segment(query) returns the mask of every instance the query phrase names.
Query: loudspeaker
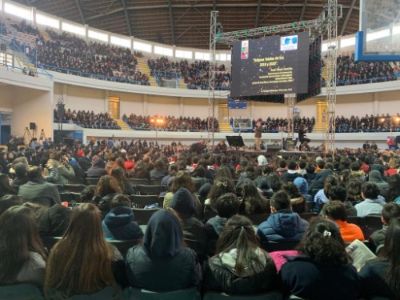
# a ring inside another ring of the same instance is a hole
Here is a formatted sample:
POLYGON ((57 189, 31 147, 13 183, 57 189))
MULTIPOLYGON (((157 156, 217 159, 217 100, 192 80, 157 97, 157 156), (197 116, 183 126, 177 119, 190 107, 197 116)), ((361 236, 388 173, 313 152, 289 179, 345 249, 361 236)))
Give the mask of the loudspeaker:
POLYGON ((226 139, 230 147, 243 147, 245 146, 243 140, 242 136, 226 136, 226 139))
POLYGON ((36 130, 36 123, 32 122, 30 122, 29 125, 30 130, 36 130))

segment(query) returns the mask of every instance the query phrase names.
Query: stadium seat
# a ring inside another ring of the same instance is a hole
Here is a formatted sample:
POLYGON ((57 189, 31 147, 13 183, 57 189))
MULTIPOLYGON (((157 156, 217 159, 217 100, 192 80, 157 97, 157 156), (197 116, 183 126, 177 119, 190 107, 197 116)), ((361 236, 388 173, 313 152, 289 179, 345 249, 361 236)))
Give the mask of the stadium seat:
POLYGON ((111 287, 107 287, 102 290, 96 293, 91 294, 79 295, 75 295, 67 299, 72 300, 104 300, 117 299, 121 299, 122 295, 121 291, 117 291, 115 290, 111 287))
POLYGON ((199 291, 195 288, 168 292, 163 292, 159 293, 146 290, 142 289, 138 289, 132 288, 131 291, 131 295, 130 299, 133 300, 199 300, 201 299, 199 291))
POLYGON ((203 298, 203 300, 280 300, 284 299, 283 295, 279 292, 271 292, 263 294, 253 295, 228 295, 224 293, 210 292, 206 292, 203 298))
POLYGON ((88 185, 97 185, 97 184, 99 180, 99 178, 97 177, 86 177, 86 181, 88 185))
POLYGON ((135 218, 136 222, 140 225, 147 225, 148 222, 153 213, 154 213, 160 209, 148 209, 132 208, 135 218))
POLYGON ((311 212, 307 213, 301 213, 300 216, 302 219, 309 221, 311 221, 311 219, 316 217, 319 215, 316 213, 311 212))
POLYGON ((143 178, 128 178, 129 182, 133 185, 135 186, 138 185, 148 185, 149 183, 149 182, 147 179, 143 178))
POLYGON ((363 227, 362 229, 366 240, 367 239, 368 239, 373 232, 382 228, 382 224, 381 217, 380 215, 371 215, 364 217, 363 227))
POLYGON ((86 187, 86 185, 80 184, 66 184, 62 185, 57 185, 57 187, 60 193, 63 192, 68 192, 81 193, 86 187))
POLYGON ((80 193, 70 192, 62 192, 64 193, 60 193, 60 197, 61 201, 65 201, 70 202, 74 201, 77 202, 80 200, 80 193))
POLYGON ((10 285, 0 286, 0 299, 9 300, 40 300, 44 299, 44 298, 39 288, 32 284, 18 284, 14 285, 10 285))
POLYGON ((268 252, 278 251, 289 250, 294 250, 299 243, 299 241, 288 241, 272 242, 270 241, 266 243, 263 243, 263 248, 268 252))
POLYGON ((265 221, 265 219, 266 221, 269 215, 269 213, 263 213, 261 214, 257 214, 249 216, 247 217, 252 221, 253 225, 258 225, 265 221))
POLYGON ((140 195, 160 195, 160 193, 164 191, 164 187, 163 187, 160 185, 148 185, 140 184, 136 186, 136 189, 140 195))
POLYGON ((107 240, 108 243, 116 247, 120 252, 123 257, 125 257, 126 254, 129 249, 134 246, 138 244, 142 240, 125 240, 127 241, 119 240, 107 240))
POLYGON ((132 202, 132 206, 138 208, 144 208, 144 207, 149 205, 158 204, 160 208, 163 206, 163 198, 158 196, 159 195, 131 195, 130 198, 132 202))

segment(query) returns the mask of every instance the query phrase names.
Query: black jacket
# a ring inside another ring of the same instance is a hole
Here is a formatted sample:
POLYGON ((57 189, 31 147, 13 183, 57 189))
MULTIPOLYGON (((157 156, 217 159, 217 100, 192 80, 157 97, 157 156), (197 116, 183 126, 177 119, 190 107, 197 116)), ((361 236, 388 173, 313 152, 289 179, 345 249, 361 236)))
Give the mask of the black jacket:
POLYGON ((201 275, 201 271, 196 258, 194 251, 189 248, 185 247, 174 257, 153 259, 149 256, 147 252, 143 246, 138 245, 128 250, 126 259, 128 271, 128 278, 131 286, 158 292, 172 291, 194 287, 199 285, 201 275))
POLYGON ((278 288, 278 277, 274 263, 269 257, 266 257, 266 263, 262 272, 244 276, 240 276, 229 266, 224 263, 219 255, 217 255, 210 258, 204 265, 204 289, 207 290, 222 292, 229 294, 248 295, 267 292, 278 288))
POLYGON ((118 240, 138 240, 143 238, 143 233, 141 229, 138 224, 134 220, 134 215, 132 209, 128 207, 115 207, 106 214, 104 219, 102 223, 102 227, 106 238, 118 240))
POLYGON ((368 262, 361 270, 359 274, 361 279, 362 287, 362 292, 363 296, 369 299, 376 297, 383 297, 391 299, 397 299, 389 287, 385 279, 387 269, 389 268, 389 262, 384 259, 376 259, 368 262))
POLYGON ((200 261, 207 257, 207 235, 204 224, 195 217, 191 217, 186 219, 182 219, 182 223, 183 237, 185 242, 187 246, 195 251, 200 261))
POLYGON ((280 272, 283 285, 286 291, 299 297, 311 300, 354 300, 358 299, 360 291, 360 281, 356 269, 351 265, 337 266, 317 264, 308 257, 301 256, 290 259, 283 267, 280 272))

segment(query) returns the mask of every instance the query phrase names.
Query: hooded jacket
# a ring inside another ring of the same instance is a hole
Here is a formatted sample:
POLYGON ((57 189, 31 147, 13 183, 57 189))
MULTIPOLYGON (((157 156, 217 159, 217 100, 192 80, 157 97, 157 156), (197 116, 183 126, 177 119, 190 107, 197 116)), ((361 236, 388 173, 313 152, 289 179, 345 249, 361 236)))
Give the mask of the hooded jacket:
POLYGON ((281 210, 277 212, 270 215, 267 220, 262 223, 258 226, 257 233, 260 238, 261 243, 264 245, 269 242, 292 241, 299 241, 308 227, 308 222, 300 218, 298 214, 293 212, 290 210, 281 210))
POLYGON ((379 171, 375 170, 374 170, 369 173, 369 182, 375 183, 378 187, 380 191, 380 194, 386 197, 389 188, 389 184, 383 179, 381 174, 379 171))
POLYGON ((195 252, 183 245, 183 234, 178 219, 171 213, 162 209, 152 215, 147 226, 144 238, 144 244, 132 247, 128 252, 126 257, 128 272, 128 278, 131 286, 157 292, 162 292, 171 291, 193 287, 198 285, 200 280, 200 271, 195 252))
POLYGON ((110 210, 106 215, 102 223, 104 234, 106 239, 125 240, 137 240, 143 238, 143 233, 141 229, 138 224, 134 220, 134 215, 132 210, 128 207, 117 207, 110 210))

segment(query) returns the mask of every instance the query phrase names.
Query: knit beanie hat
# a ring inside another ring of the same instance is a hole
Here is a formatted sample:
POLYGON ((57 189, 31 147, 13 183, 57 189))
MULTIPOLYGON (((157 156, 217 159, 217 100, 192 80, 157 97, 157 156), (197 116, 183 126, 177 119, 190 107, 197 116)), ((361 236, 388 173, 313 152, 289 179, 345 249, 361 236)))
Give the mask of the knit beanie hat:
POLYGON ((186 217, 190 217, 194 215, 196 211, 194 198, 192 194, 188 189, 184 188, 180 188, 174 193, 172 202, 170 207, 172 208, 179 214, 186 217))

